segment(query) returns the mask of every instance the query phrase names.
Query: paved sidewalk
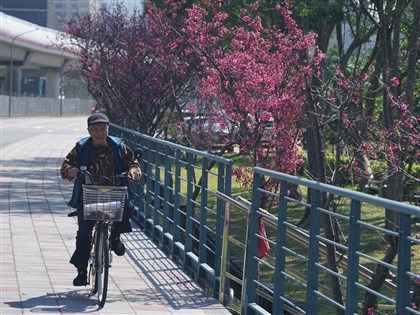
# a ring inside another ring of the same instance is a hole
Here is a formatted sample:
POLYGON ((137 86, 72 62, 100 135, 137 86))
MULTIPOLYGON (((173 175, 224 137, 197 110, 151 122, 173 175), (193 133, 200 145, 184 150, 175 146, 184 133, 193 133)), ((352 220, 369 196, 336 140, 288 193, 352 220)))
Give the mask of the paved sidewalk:
MULTIPOLYGON (((111 270, 107 303, 103 309, 99 309, 94 298, 89 298, 86 287, 72 287, 72 281, 76 274, 75 268, 68 262, 75 247, 76 219, 66 217, 70 209, 65 205, 71 194, 72 183, 61 180, 59 170, 63 158, 78 139, 86 135, 85 118, 47 118, 45 119, 62 119, 62 123, 43 132, 34 133, 29 139, 10 142, 1 148, 0 209, 0 315, 29 314, 143 314, 148 315, 187 314, 195 315, 206 314, 222 315, 230 313, 217 301, 199 287, 184 273, 133 224, 134 232, 123 236, 128 249, 126 255, 122 257, 114 256, 111 270)), ((10 131, 2 130, 2 135, 10 131)))

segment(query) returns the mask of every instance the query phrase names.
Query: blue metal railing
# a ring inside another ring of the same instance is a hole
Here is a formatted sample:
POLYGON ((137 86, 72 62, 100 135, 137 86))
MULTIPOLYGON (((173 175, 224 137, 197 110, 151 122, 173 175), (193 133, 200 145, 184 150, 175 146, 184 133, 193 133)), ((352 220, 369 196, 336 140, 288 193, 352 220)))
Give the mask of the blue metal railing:
POLYGON ((137 208, 134 217, 148 235, 152 238, 199 283, 208 288, 224 303, 232 298, 232 289, 242 314, 336 314, 337 309, 345 314, 360 314, 366 292, 376 296, 378 301, 373 314, 420 314, 412 305, 410 300, 415 283, 420 283, 420 208, 415 206, 352 191, 259 168, 254 168, 254 181, 251 202, 240 197, 233 199, 231 195, 231 185, 232 161, 227 159, 144 135, 115 125, 111 125, 111 134, 122 137, 131 148, 142 147, 145 153, 141 161, 144 174, 139 185, 131 187, 135 192, 137 208), (380 292, 370 289, 370 282, 378 265, 390 271, 390 279, 386 279, 380 292), (279 180, 281 190, 277 193, 268 192, 261 188, 262 177, 279 180), (390 238, 395 241, 396 257, 391 263, 380 260, 388 248, 390 238), (335 277, 342 287, 342 301, 335 299, 329 280, 335 277), (257 248, 261 240, 269 241, 270 249, 266 258, 257 258, 257 248), (398 218, 394 229, 390 231, 384 221, 388 210, 394 212, 398 218), (292 188, 299 187, 304 193, 310 191, 311 199, 308 203, 291 194, 292 188), (329 219, 335 233, 332 239, 325 236, 325 216, 329 219), (260 215, 265 223, 267 238, 263 237, 258 233, 260 215), (335 269, 328 264, 327 253, 330 248, 334 249, 335 269), (298 220, 308 208, 311 214, 308 226, 298 220), (260 208, 261 200, 271 198, 272 204, 264 210, 260 208), (334 201, 329 207, 325 207, 321 202, 326 196, 334 201))
POLYGON ((134 193, 137 205, 134 218, 144 229, 147 234, 156 242, 195 279, 203 285, 212 289, 214 296, 218 295, 220 277, 223 227, 225 206, 223 201, 208 193, 210 190, 219 191, 227 195, 231 195, 231 187, 232 161, 228 159, 141 134, 111 123, 110 134, 123 138, 130 147, 135 148, 141 147, 144 151, 142 162, 143 175, 139 184, 135 188, 134 193), (209 183, 216 183, 215 187, 209 187, 209 183))
POLYGON ((379 302, 372 310, 372 314, 420 314, 410 300, 411 292, 416 284, 420 283, 420 246, 419 231, 420 208, 415 206, 377 197, 259 168, 254 168, 254 182, 247 247, 245 278, 246 298, 242 300, 242 314, 283 314, 286 305, 297 313, 310 314, 335 314, 337 308, 346 314, 360 314, 364 294, 368 292, 378 297, 379 302), (311 190, 312 199, 310 204, 302 205, 311 209, 310 224, 307 231, 290 221, 289 211, 302 202, 289 196, 289 188, 293 185, 303 186, 311 190), (259 236, 257 222, 260 215, 264 216, 267 221, 276 222, 276 227, 271 231, 276 237, 271 240, 271 255, 275 257, 271 261, 258 259, 256 249, 259 236), (374 274, 363 266, 374 266, 380 264, 395 274, 395 284, 386 281, 385 292, 377 292, 369 288, 369 280, 374 274), (394 230, 386 230, 377 218, 369 219, 372 212, 372 206, 389 211, 394 211, 399 217, 399 227, 394 230), (334 223, 349 236, 345 242, 323 238, 323 215, 330 217, 334 223), (395 240, 398 253, 395 263, 387 263, 372 256, 375 250, 387 249, 385 239, 390 236, 395 240), (260 200, 265 194, 280 200, 276 205, 276 214, 271 216, 259 208, 260 200), (345 294, 342 303, 333 300, 328 280, 331 277, 337 277, 345 294), (279 194, 273 194, 261 188, 262 177, 270 177, 280 180, 281 187, 279 194), (257 304, 257 290, 266 290, 272 298, 272 309, 268 312, 257 304), (335 247, 337 270, 332 270, 326 262, 325 253, 322 249, 326 244, 335 247), (341 203, 342 207, 336 207, 335 211, 322 208, 321 197, 323 193, 329 194, 341 203), (292 242, 289 232, 309 240, 309 248, 303 249, 292 242), (262 265, 275 273, 268 279, 261 279, 262 265), (373 243, 376 248, 364 248, 363 242, 373 243), (293 273, 286 269, 288 264, 293 264, 293 273), (417 260, 417 265, 410 264, 413 259, 417 260), (372 237, 378 240, 373 242, 372 237))

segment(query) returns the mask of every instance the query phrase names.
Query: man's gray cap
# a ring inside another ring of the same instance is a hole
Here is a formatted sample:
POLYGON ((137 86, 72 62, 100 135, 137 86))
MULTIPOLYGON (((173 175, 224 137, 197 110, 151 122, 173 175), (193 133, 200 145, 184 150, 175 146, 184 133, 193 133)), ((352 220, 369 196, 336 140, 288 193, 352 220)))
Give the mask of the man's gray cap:
POLYGON ((101 113, 94 113, 90 115, 87 120, 88 127, 94 124, 99 123, 105 123, 109 124, 109 119, 105 114, 101 113))

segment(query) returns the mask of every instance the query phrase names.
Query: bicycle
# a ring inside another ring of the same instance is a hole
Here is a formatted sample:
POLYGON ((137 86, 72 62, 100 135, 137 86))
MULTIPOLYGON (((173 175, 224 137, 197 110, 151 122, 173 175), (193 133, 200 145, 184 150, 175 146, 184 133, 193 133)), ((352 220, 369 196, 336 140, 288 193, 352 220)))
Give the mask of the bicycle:
MULTIPOLYGON (((109 231, 112 227, 113 222, 122 220, 126 198, 127 186, 104 186, 94 185, 93 177, 87 170, 85 166, 80 166, 79 173, 83 176, 87 176, 91 184, 82 184, 83 194, 83 215, 85 220, 94 220, 96 221, 92 231, 93 235, 91 242, 91 248, 88 263, 88 281, 87 285, 91 285, 91 296, 97 295, 98 300, 100 307, 104 306, 107 296, 109 269, 112 260, 111 245, 108 237, 109 231)), ((68 214, 68 217, 78 216, 77 210, 68 214)), ((117 177, 129 178, 128 174, 124 173, 117 177)))
MULTIPOLYGON (((104 186, 96 185, 92 175, 87 170, 86 166, 81 166, 79 170, 80 175, 87 177, 89 184, 82 184, 83 215, 85 220, 92 220, 96 221, 92 231, 91 248, 88 263, 88 281, 87 285, 91 285, 91 296, 96 295, 101 308, 106 303, 108 284, 109 268, 112 261, 111 244, 108 235, 114 221, 122 221, 128 189, 126 185, 120 186, 104 186)), ((134 153, 138 160, 144 152, 140 149, 136 149, 134 153)), ((126 172, 115 177, 120 178, 132 179, 126 172)), ((68 217, 78 216, 77 210, 68 214, 68 217)))
MULTIPOLYGON (((96 295, 100 306, 103 307, 106 301, 107 296, 109 269, 112 259, 112 255, 110 251, 111 246, 108 235, 113 222, 122 220, 126 198, 127 186, 101 186, 82 184, 83 194, 83 202, 84 220, 96 220, 93 230, 93 235, 91 245, 91 251, 88 263, 88 285, 91 285, 91 296, 96 295)), ((80 174, 86 175, 93 181, 91 174, 86 169, 86 167, 80 167, 80 174)))

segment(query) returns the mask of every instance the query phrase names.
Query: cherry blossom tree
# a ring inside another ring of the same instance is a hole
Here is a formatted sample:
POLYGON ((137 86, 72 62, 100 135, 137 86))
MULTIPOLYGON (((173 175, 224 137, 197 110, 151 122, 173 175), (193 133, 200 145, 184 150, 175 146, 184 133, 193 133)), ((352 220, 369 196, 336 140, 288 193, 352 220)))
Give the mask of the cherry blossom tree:
MULTIPOLYGON (((305 98, 306 78, 316 74, 317 66, 324 56, 315 48, 315 34, 304 35, 292 18, 287 1, 276 7, 283 20, 284 28, 274 27, 270 24, 264 25, 258 14, 258 5, 252 5, 250 10, 242 9, 240 13, 242 24, 230 26, 227 21, 228 13, 221 11, 222 1, 205 1, 201 4, 195 4, 186 9, 187 15, 182 29, 176 29, 167 19, 168 25, 162 25, 162 13, 154 15, 157 11, 153 5, 149 4, 150 19, 155 21, 155 25, 177 33, 180 38, 188 43, 191 50, 200 58, 200 67, 197 72, 197 86, 200 102, 192 108, 193 113, 205 113, 208 120, 207 130, 199 129, 200 134, 211 134, 211 127, 217 123, 230 127, 231 136, 225 139, 225 145, 238 144, 243 154, 248 154, 251 165, 265 167, 290 174, 302 161, 298 153, 301 131, 300 121, 305 98)), ((249 168, 238 166, 235 170, 235 176, 245 184, 250 184, 249 168)), ((169 2, 172 16, 176 8, 182 7, 182 1, 169 2)), ((211 137, 206 138, 201 136, 202 141, 211 141, 211 137)), ((200 143, 202 148, 206 144, 200 143)))
POLYGON ((194 60, 187 58, 195 56, 191 55, 181 58, 173 57, 182 54, 184 48, 177 38, 168 33, 154 33, 154 28, 149 27, 147 17, 135 13, 130 16, 122 5, 117 5, 103 8, 97 13, 77 17, 69 21, 66 31, 75 46, 79 48, 81 72, 87 83, 89 92, 96 100, 101 107, 105 108, 112 121, 125 126, 153 136, 162 131, 162 122, 170 120, 170 113, 180 111, 192 93, 193 87, 190 83, 193 69, 195 64, 194 60))
MULTIPOLYGON (((324 82, 315 77, 311 84, 311 96, 308 103, 308 125, 311 132, 305 133, 308 155, 315 161, 309 169, 309 174, 318 180, 340 186, 344 185, 344 177, 353 178, 353 187, 363 190, 366 182, 374 177, 382 177, 387 188, 382 196, 396 200, 402 200, 404 184, 410 181, 419 184, 419 179, 411 173, 411 164, 419 162, 420 121, 418 109, 415 108, 419 96, 415 89, 415 85, 418 69, 415 64, 418 59, 418 47, 420 5, 407 1, 393 1, 394 5, 381 1, 348 1, 350 10, 346 12, 349 21, 352 41, 346 45, 343 39, 343 21, 337 26, 338 38, 338 62, 328 75, 328 70, 324 70, 324 82), (327 163, 325 156, 328 147, 334 154, 333 164, 327 163)), ((379 292, 390 271, 382 265, 378 265, 369 287, 379 292)), ((395 238, 387 237, 388 246, 383 258, 384 263, 392 263, 398 253, 395 238)), ((386 211, 385 224, 388 229, 397 231, 399 225, 397 217, 390 211, 386 211)), ((364 303, 363 314, 368 314, 368 310, 374 308, 378 298, 367 291, 364 303)), ((331 207, 332 198, 325 198, 323 207, 331 207)), ((319 42, 322 48, 327 50, 328 42, 319 42)), ((328 237, 333 237, 333 233, 326 231, 328 237)), ((324 35, 318 38, 329 38, 330 34, 324 35)))

